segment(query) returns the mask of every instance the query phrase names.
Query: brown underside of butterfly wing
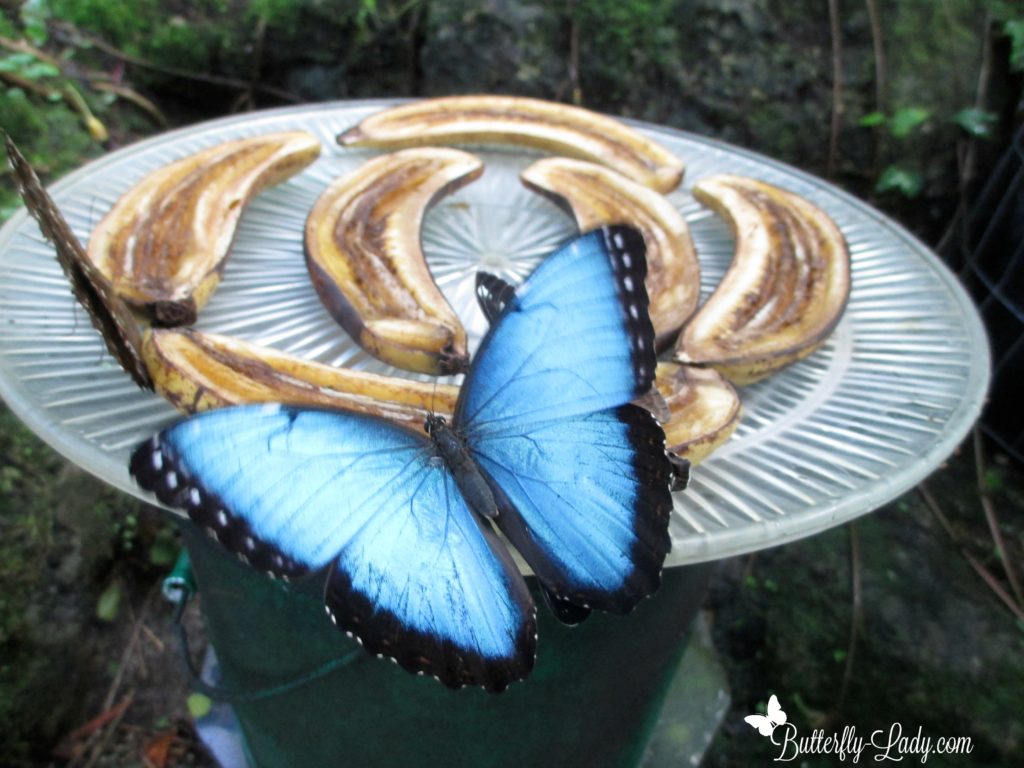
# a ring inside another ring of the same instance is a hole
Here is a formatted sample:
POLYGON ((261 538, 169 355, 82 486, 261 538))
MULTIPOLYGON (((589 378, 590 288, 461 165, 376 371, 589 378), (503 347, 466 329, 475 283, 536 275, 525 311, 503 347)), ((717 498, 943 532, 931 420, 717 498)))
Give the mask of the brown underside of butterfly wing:
POLYGON ((141 388, 152 389, 153 385, 140 353, 142 340, 138 324, 132 312, 114 292, 109 283, 88 260, 85 250, 68 223, 44 188, 35 172, 9 136, 4 134, 6 151, 17 182, 18 190, 27 209, 37 221, 44 237, 54 245, 58 261, 71 285, 72 293, 87 312, 94 327, 100 332, 108 349, 120 365, 141 388))

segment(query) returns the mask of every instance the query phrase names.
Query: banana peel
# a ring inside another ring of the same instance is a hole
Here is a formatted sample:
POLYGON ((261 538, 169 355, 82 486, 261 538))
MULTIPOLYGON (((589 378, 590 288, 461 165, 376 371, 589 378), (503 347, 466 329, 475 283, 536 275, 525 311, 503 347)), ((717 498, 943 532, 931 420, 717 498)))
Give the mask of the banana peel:
POLYGON ((849 251, 840 230, 824 211, 792 192, 753 178, 723 174, 702 179, 692 189, 696 199, 726 219, 735 234, 735 251, 730 265, 720 284, 687 324, 676 343, 675 360, 686 364, 712 366, 737 385, 751 384, 814 352, 823 344, 842 317, 850 291, 851 271, 849 251))
POLYGON ((260 402, 333 408, 376 416, 420 430, 429 413, 451 416, 459 388, 450 385, 427 383, 341 368, 304 360, 280 351, 227 336, 186 329, 153 328, 146 331, 142 346, 142 355, 157 392, 183 413, 189 414, 226 406, 260 402))
POLYGON ((218 283, 244 207, 257 193, 294 175, 314 161, 320 154, 320 144, 313 135, 302 130, 254 136, 221 143, 169 164, 147 176, 125 193, 97 225, 87 247, 88 257, 124 301, 149 313, 156 324, 172 326, 192 323, 218 283))
POLYGON ((734 387, 714 369, 682 365, 674 362, 662 361, 657 365, 655 387, 663 398, 670 416, 662 425, 666 438, 666 447, 671 453, 696 465, 705 459, 732 436, 742 417, 741 401, 734 387))
POLYGON ((536 162, 522 172, 521 179, 525 185, 570 209, 581 231, 587 231, 603 224, 626 224, 639 230, 644 237, 648 269, 645 284, 650 301, 649 310, 656 337, 655 344, 659 352, 671 346, 682 326, 695 310, 700 296, 700 269, 688 225, 680 212, 665 196, 628 178, 609 168, 589 162, 566 158, 547 158, 536 162))
POLYGON ((468 367, 467 335, 461 322, 436 285, 420 247, 420 232, 424 213, 436 200, 479 177, 484 170, 481 161, 471 154, 448 148, 415 148, 376 157, 334 182, 322 193, 307 218, 305 233, 306 262, 315 288, 326 308, 358 344, 375 356, 401 369, 434 374, 454 374, 468 367))
POLYGON ((514 144, 543 150, 553 154, 579 158, 606 165, 642 184, 664 193, 675 189, 681 181, 684 169, 683 162, 666 148, 618 120, 582 108, 534 98, 491 95, 467 95, 428 99, 401 105, 373 114, 338 136, 337 141, 343 146, 367 147, 391 150, 414 146, 454 144, 514 144))

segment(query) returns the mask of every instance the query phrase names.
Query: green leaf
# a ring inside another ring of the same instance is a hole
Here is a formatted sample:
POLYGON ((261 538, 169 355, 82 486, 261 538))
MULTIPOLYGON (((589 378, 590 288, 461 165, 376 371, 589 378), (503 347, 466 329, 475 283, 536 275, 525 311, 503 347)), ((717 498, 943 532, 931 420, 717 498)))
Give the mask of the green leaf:
POLYGON ((41 61, 29 53, 19 52, 10 54, 0 58, 0 71, 13 73, 30 80, 38 80, 44 77, 53 77, 62 74, 58 68, 49 63, 41 61))
POLYGON ((1010 39, 1011 48, 1010 55, 1010 70, 1016 72, 1024 72, 1024 19, 1007 20, 1003 24, 1003 31, 1010 39))
POLYGON ((119 581, 114 580, 110 583, 99 597, 96 608, 96 617, 103 621, 110 622, 115 620, 119 613, 122 594, 122 589, 119 581))
POLYGON ((47 77, 57 77, 61 75, 61 71, 56 67, 48 62, 38 61, 34 61, 21 70, 20 74, 25 77, 32 80, 38 80, 47 77))
POLYGON ((48 4, 42 0, 28 0, 22 5, 20 14, 26 37, 36 45, 41 45, 47 41, 47 21, 50 15, 48 4))
POLYGON ((0 71, 9 72, 19 72, 29 63, 36 59, 28 53, 12 53, 0 58, 0 71))
POLYGON ((148 557, 151 564, 158 567, 168 566, 172 564, 176 561, 178 555, 179 547, 176 541, 171 538, 158 537, 152 544, 149 549, 148 557))
POLYGON ((927 120, 930 116, 930 112, 926 109, 919 107, 906 107, 898 110, 893 114, 889 122, 890 133, 897 138, 903 138, 907 136, 927 120))
POLYGON ((961 127, 970 135, 979 138, 990 138, 992 129, 997 120, 997 116, 989 111, 977 108, 966 108, 955 113, 952 117, 952 121, 961 127))
POLYGON ((209 714, 212 709, 213 703, 211 699, 205 695, 200 693, 193 693, 188 696, 186 702, 189 713, 195 719, 201 718, 209 714))
POLYGON ((1002 471, 997 468, 986 468, 983 477, 983 482, 984 490, 990 492, 1000 492, 1004 487, 1004 476, 1002 471))
POLYGON ((885 124, 887 120, 886 116, 883 112, 875 111, 863 115, 858 121, 858 125, 862 127, 874 127, 885 124))
POLYGON ((891 165, 882 172, 875 186, 875 191, 880 194, 895 191, 900 193, 909 198, 918 197, 923 187, 923 179, 920 173, 891 165))

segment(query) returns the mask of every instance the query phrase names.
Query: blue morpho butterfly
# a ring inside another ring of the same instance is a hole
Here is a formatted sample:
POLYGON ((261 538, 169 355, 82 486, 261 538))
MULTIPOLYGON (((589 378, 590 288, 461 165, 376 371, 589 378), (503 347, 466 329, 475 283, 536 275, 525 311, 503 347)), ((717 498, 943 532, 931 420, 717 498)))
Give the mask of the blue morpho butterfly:
POLYGON ((527 561, 564 619, 579 620, 591 609, 623 614, 656 590, 667 551, 673 469, 666 455, 663 431, 648 411, 629 402, 651 390, 657 360, 644 282, 646 267, 642 235, 626 227, 605 227, 576 238, 543 261, 517 291, 495 279, 486 307, 496 314, 462 386, 451 425, 437 415, 428 416, 422 433, 362 414, 274 405, 243 406, 203 413, 165 429, 135 449, 129 469, 139 484, 168 505, 182 508, 226 547, 259 569, 287 579, 326 569, 325 605, 331 619, 372 653, 390 657, 408 671, 432 675, 451 688, 472 684, 497 692, 532 671, 536 645, 536 610, 526 584, 494 525, 527 561))

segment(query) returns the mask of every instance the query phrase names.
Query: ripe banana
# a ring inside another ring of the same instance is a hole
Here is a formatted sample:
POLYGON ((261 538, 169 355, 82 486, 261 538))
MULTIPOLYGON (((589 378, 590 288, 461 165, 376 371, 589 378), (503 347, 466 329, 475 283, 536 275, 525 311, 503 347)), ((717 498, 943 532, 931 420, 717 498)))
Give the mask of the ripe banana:
POLYGON ((152 328, 144 334, 142 354, 157 392, 183 413, 192 413, 230 405, 261 402, 336 408, 379 416, 419 429, 428 413, 453 414, 458 390, 456 386, 426 383, 340 368, 300 359, 274 349, 251 344, 232 337, 204 333, 191 329, 152 328))
POLYGON ((320 143, 308 132, 294 131, 262 135, 225 142, 172 163, 143 178, 137 185, 124 194, 96 227, 88 245, 88 257, 113 285, 116 292, 127 302, 147 309, 159 325, 191 324, 217 285, 245 203, 259 192, 290 177, 313 162, 320 154, 320 143))
POLYGON ((678 341, 674 358, 683 363, 712 366, 736 384, 750 384, 813 352, 823 343, 839 321, 846 304, 850 288, 850 257, 844 238, 829 215, 796 194, 755 179, 731 175, 717 175, 701 180, 693 189, 694 196, 729 221, 735 236, 735 251, 729 269, 709 299, 689 321, 678 341))
POLYGON ((438 98, 409 103, 374 114, 338 136, 338 143, 344 146, 362 146, 391 149, 432 144, 470 143, 513 143, 604 164, 645 185, 664 193, 677 187, 683 175, 683 162, 667 149, 617 120, 582 108, 531 98, 488 95, 471 95, 438 98))
POLYGON ((666 446, 670 452, 696 465, 728 440, 739 424, 742 412, 741 403, 735 389, 714 369, 682 365, 670 362, 658 362, 655 386, 664 399, 670 414, 668 421, 662 424, 666 437, 666 446))
POLYGON ((433 374, 450 374, 464 371, 468 364, 466 331, 432 278, 420 246, 420 228, 425 211, 434 201, 481 176, 484 167, 477 157, 451 148, 420 148, 375 157, 329 186, 317 201, 307 219, 305 234, 306 260, 316 291, 331 314, 364 349, 399 368, 433 374))
POLYGON ((650 301, 649 311, 656 335, 656 349, 663 350, 671 344, 682 326, 692 314, 700 297, 700 270, 688 226, 678 209, 664 196, 627 178, 613 170, 589 162, 565 158, 547 158, 530 165, 520 176, 526 186, 568 205, 582 232, 604 224, 626 224, 641 230, 646 246, 648 271, 645 283, 650 301))

